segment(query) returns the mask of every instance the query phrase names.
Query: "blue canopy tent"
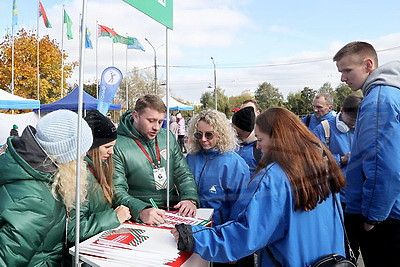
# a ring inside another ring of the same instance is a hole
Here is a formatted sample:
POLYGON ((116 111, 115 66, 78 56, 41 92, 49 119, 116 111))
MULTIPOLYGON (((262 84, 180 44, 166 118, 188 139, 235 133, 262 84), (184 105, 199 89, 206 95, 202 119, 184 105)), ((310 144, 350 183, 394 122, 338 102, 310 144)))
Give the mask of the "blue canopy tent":
POLYGON ((0 109, 2 110, 6 110, 10 109, 14 110, 19 109, 35 109, 39 108, 40 104, 39 100, 28 99, 17 96, 9 93, 1 89, 0 90, 0 109))
MULTIPOLYGON (((169 97, 169 110, 172 111, 181 111, 194 110, 194 107, 186 105, 178 101, 171 97, 169 97)), ((165 104, 166 104, 166 97, 165 95, 162 99, 165 104)))
MULTIPOLYGON (((54 102, 47 104, 40 105, 40 111, 43 112, 58 110, 59 109, 78 110, 78 103, 79 89, 77 86, 74 90, 63 98, 54 102)), ((87 93, 83 91, 83 110, 96 110, 97 108, 98 100, 87 93)), ((121 104, 111 104, 108 110, 121 110, 121 104)))

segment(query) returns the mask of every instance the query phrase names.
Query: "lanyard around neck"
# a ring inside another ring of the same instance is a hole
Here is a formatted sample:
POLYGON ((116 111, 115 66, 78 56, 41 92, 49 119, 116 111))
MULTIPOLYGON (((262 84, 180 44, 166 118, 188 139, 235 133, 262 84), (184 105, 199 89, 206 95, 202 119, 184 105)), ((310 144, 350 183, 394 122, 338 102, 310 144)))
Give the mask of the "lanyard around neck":
POLYGON ((159 168, 161 164, 161 159, 160 152, 158 144, 157 137, 155 141, 156 150, 157 160, 157 164, 155 164, 147 152, 142 145, 138 139, 134 138, 133 138, 136 143, 140 148, 146 157, 153 167, 154 168, 159 168))

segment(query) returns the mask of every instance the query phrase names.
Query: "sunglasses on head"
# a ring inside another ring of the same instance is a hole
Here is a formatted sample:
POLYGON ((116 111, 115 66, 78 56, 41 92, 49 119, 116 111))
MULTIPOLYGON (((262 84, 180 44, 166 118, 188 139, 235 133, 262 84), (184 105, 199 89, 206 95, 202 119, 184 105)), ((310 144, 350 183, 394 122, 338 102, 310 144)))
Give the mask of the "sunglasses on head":
POLYGON ((195 134, 194 132, 194 137, 198 140, 202 138, 203 136, 204 135, 207 140, 209 140, 213 139, 213 132, 207 132, 203 133, 197 132, 195 134))

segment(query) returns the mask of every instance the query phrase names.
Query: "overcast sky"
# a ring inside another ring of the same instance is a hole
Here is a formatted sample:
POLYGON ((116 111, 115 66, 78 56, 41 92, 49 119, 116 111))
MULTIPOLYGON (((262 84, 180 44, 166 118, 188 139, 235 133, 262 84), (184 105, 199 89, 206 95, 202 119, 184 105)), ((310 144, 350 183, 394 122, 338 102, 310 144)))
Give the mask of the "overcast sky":
MULTIPOLYGON (((277 87, 285 96, 290 92, 300 91, 307 86, 317 90, 324 82, 330 82, 334 88, 340 83, 340 77, 332 58, 336 51, 349 42, 357 40, 370 42, 378 51, 380 64, 400 59, 400 1, 390 0, 375 1, 369 0, 305 0, 301 1, 239 0, 174 0, 174 30, 168 31, 170 68, 170 84, 171 94, 197 104, 202 93, 212 89, 206 88, 214 83, 213 66, 210 56, 214 58, 217 71, 217 86, 222 88, 228 96, 237 95, 246 90, 254 91, 261 82, 268 82, 277 87)), ((128 61, 128 72, 134 67, 152 70, 154 53, 144 38, 148 39, 156 48, 161 46, 157 51, 157 65, 165 65, 166 28, 121 0, 87 0, 87 24, 92 34, 92 43, 96 44, 96 20, 101 24, 112 28, 121 35, 128 35, 138 38, 147 51, 129 50, 126 57, 126 46, 121 44, 114 44, 114 55, 115 65, 125 74, 127 57, 128 61)), ((64 38, 64 48, 70 56, 67 61, 78 61, 78 20, 82 5, 82 0, 63 1, 59 0, 42 0, 53 28, 46 29, 40 20, 40 35, 47 34, 61 44, 62 4, 72 20, 74 39, 69 41, 64 38)), ((36 0, 16 0, 19 13, 17 30, 21 27, 36 30, 36 0)), ((99 76, 105 68, 112 65, 112 40, 102 36, 98 41, 99 76)), ((2 36, 11 31, 11 20, 12 0, 1 0, 0 5, 0 28, 2 36)), ((95 65, 96 50, 85 49, 84 81, 94 81, 96 76, 95 65)), ((161 66, 158 70, 158 80, 165 80, 165 68, 161 66)), ((69 83, 78 83, 78 67, 69 83)))

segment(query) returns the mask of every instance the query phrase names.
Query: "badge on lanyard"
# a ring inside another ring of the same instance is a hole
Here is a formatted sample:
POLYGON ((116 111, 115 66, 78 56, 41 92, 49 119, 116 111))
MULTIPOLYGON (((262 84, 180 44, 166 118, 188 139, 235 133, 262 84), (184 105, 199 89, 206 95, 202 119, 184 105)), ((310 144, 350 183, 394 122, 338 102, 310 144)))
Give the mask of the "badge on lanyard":
POLYGON ((167 179, 166 172, 164 167, 159 168, 153 169, 153 173, 156 189, 159 190, 166 189, 167 187, 167 179))

